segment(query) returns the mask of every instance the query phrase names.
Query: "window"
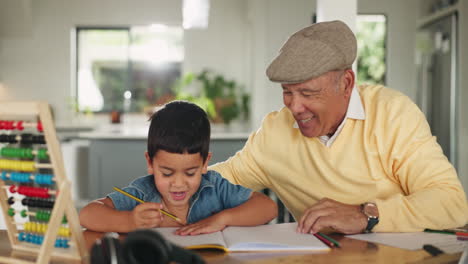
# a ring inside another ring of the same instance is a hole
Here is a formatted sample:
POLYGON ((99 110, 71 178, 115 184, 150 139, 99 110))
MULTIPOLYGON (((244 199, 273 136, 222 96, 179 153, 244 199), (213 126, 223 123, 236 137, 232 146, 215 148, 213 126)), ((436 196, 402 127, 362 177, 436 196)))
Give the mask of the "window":
POLYGON ((385 84, 386 64, 386 40, 387 28, 385 15, 358 15, 357 20, 357 34, 356 34, 358 43, 357 76, 358 83, 385 84))
POLYGON ((183 29, 179 27, 171 27, 163 25, 115 28, 81 27, 77 28, 77 60, 76 101, 79 111, 107 112, 111 111, 140 112, 147 106, 156 105, 158 101, 171 96, 173 83, 181 76, 181 65, 184 59, 183 38, 183 29))

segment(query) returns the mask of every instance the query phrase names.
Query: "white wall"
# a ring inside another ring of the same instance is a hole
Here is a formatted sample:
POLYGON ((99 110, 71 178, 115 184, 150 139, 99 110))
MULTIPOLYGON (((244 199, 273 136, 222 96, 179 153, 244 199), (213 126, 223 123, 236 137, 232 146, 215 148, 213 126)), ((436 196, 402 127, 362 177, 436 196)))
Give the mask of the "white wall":
POLYGON ((248 41, 248 28, 246 11, 247 1, 243 0, 229 1, 231 0, 212 0, 210 7, 209 27, 206 29, 191 29, 184 32, 185 55, 184 68, 184 73, 189 71, 197 73, 201 72, 205 68, 210 68, 216 72, 224 74, 226 78, 235 80, 241 85, 246 86, 246 89, 250 90, 248 82, 250 71, 247 54, 249 42, 248 41))
POLYGON ((282 108, 282 90, 278 84, 270 82, 267 78, 265 72, 268 65, 275 56, 282 45, 290 35, 298 30, 311 24, 312 20, 312 16, 315 11, 315 1, 307 0, 296 0, 287 2, 280 0, 254 0, 249 2, 249 20, 252 25, 252 48, 251 52, 253 61, 252 78, 253 91, 252 100, 252 124, 253 128, 258 128, 262 120, 266 113, 282 108))

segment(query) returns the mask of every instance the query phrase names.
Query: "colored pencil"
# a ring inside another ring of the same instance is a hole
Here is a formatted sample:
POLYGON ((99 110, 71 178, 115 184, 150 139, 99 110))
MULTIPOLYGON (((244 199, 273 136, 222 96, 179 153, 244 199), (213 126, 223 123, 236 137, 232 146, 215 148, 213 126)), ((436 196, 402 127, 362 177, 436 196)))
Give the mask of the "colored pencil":
POLYGON ((321 237, 320 233, 317 233, 313 234, 314 236, 324 243, 331 248, 335 247, 334 246, 334 244, 333 243, 322 236, 321 237))
POLYGON ((339 248, 340 246, 339 242, 328 236, 324 234, 319 232, 320 235, 331 242, 337 247, 339 248))
POLYGON ((428 229, 424 229, 424 232, 433 233, 447 234, 451 235, 455 235, 455 232, 447 230, 440 230, 428 229))
MULTIPOLYGON (((117 191, 122 194, 125 195, 130 198, 135 200, 136 201, 140 203, 144 203, 146 202, 136 197, 131 194, 126 192, 119 188, 115 187, 112 188, 116 191, 117 191)), ((183 224, 181 220, 176 216, 162 209, 158 209, 161 213, 173 219, 178 222, 183 224)))

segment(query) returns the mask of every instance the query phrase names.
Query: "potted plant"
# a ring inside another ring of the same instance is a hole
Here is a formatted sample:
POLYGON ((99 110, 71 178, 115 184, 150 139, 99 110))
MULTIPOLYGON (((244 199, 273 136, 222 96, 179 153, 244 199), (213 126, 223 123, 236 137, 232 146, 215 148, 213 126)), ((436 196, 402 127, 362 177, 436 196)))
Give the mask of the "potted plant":
POLYGON ((227 124, 239 117, 242 113, 244 119, 248 119, 250 107, 249 106, 250 95, 241 91, 240 86, 233 80, 227 80, 223 75, 214 73, 208 70, 204 70, 200 74, 196 75, 191 73, 186 74, 183 78, 178 81, 174 87, 174 91, 176 95, 176 99, 190 101, 195 103, 201 107, 207 112, 210 119, 215 123, 220 122, 227 124), (185 90, 192 85, 195 80, 201 88, 199 94, 195 96, 185 90))

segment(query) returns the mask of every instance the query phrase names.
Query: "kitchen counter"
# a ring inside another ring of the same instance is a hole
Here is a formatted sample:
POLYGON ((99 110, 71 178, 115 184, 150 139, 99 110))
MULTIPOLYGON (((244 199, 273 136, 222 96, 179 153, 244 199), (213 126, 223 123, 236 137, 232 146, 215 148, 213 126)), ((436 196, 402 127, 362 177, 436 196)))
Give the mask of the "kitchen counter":
MULTIPOLYGON (((116 125, 107 125, 107 126, 99 128, 93 131, 89 131, 83 132, 78 133, 78 138, 85 139, 111 139, 134 140, 146 140, 149 127, 147 126, 140 126, 116 125)), ((211 139, 214 140, 224 139, 229 140, 234 140, 239 139, 246 140, 252 132, 248 131, 242 127, 226 128, 214 125, 212 128, 211 139)))

